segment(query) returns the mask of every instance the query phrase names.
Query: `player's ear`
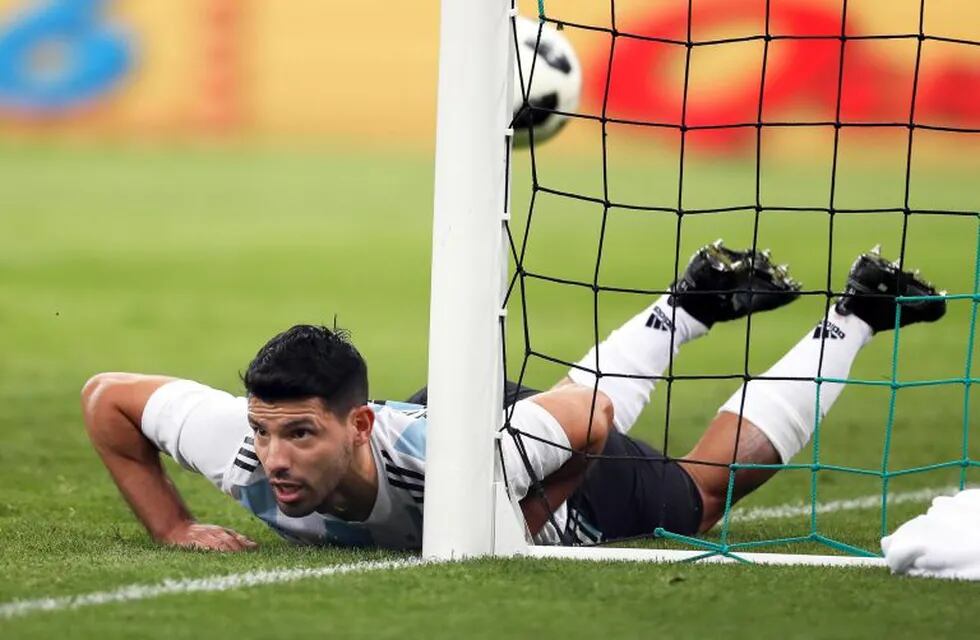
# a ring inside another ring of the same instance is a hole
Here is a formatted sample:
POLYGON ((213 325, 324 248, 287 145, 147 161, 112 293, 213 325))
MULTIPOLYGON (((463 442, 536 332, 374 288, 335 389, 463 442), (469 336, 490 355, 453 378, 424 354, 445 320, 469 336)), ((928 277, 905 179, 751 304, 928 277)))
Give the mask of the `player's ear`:
POLYGON ((354 443, 358 445, 369 443, 370 436, 373 426, 375 416, 373 411, 369 405, 365 404, 351 410, 349 418, 349 423, 355 428, 354 443))

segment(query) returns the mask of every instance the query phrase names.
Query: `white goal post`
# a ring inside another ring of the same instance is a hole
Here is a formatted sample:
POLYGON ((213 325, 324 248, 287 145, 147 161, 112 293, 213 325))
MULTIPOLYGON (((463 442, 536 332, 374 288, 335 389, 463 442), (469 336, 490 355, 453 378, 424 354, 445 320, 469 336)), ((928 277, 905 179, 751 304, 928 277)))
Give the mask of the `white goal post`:
POLYGON ((429 418, 424 516, 423 553, 428 557, 447 559, 490 554, 493 546, 493 501, 494 435, 502 419, 502 376, 500 318, 506 262, 503 223, 507 205, 507 138, 512 84, 510 20, 510 0, 442 0, 441 11, 429 345, 429 418))
MULTIPOLYGON (((512 17, 517 14, 513 0, 441 0, 441 11, 428 373, 429 397, 423 551, 425 558, 444 560, 490 555, 515 555, 601 560, 679 561, 707 555, 701 551, 560 547, 535 547, 526 539, 523 521, 505 493, 496 458, 495 438, 502 423, 503 377, 501 319, 507 264, 504 223, 509 214, 510 123, 514 56, 512 17)), ((832 564, 846 566, 885 566, 881 558, 754 553, 738 554, 741 559, 768 564, 832 564)), ((730 557, 708 556, 707 561, 731 562, 730 557)))

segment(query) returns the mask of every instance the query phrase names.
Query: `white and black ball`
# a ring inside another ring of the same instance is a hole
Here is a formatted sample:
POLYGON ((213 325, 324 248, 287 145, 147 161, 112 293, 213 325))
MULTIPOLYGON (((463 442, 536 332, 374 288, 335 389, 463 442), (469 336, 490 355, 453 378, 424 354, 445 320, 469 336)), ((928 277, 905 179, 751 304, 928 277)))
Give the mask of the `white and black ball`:
POLYGON ((569 117, 551 111, 575 112, 579 104, 582 82, 581 66, 572 45, 562 33, 549 24, 517 16, 516 21, 517 55, 520 65, 520 73, 516 62, 514 66, 514 79, 513 122, 515 146, 528 146, 530 142, 532 128, 534 144, 539 144, 557 134, 567 122, 569 117))

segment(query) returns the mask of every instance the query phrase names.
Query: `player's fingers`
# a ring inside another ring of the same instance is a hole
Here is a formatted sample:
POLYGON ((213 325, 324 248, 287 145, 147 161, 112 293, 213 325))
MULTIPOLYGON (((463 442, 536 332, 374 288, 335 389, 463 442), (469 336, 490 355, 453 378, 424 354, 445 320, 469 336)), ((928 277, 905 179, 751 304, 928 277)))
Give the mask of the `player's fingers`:
POLYGON ((191 550, 204 551, 218 550, 218 544, 216 541, 199 537, 194 537, 196 538, 186 540, 177 545, 183 548, 191 550))
POLYGON ((232 552, 241 551, 242 547, 237 541, 230 537, 222 537, 217 543, 216 550, 227 552, 232 552))
POLYGON ((215 533, 215 537, 218 541, 219 546, 219 550, 232 552, 245 550, 244 545, 226 530, 221 530, 215 533))
POLYGON ((229 529, 224 530, 233 537, 246 548, 253 548, 258 545, 256 543, 245 536, 241 534, 236 531, 229 529))
POLYGON ((239 550, 238 544, 232 537, 227 535, 223 529, 214 529, 205 531, 195 537, 201 548, 208 550, 225 551, 234 551, 239 550))
POLYGON ((246 551, 257 548, 257 544, 251 540, 235 531, 230 529, 224 529, 224 531, 227 535, 228 542, 233 546, 233 551, 246 551))
POLYGON ((172 541, 173 544, 181 548, 193 550, 207 550, 212 547, 213 541, 208 537, 207 532, 199 531, 191 531, 186 534, 172 541))
POLYGON ((257 548, 259 546, 255 542, 243 535, 233 530, 225 528, 225 531, 235 538, 235 540, 241 544, 243 549, 248 550, 257 548))
POLYGON ((188 530, 178 539, 171 542, 178 546, 189 549, 228 552, 236 552, 254 548, 256 545, 246 538, 235 532, 219 526, 207 525, 195 525, 188 530))

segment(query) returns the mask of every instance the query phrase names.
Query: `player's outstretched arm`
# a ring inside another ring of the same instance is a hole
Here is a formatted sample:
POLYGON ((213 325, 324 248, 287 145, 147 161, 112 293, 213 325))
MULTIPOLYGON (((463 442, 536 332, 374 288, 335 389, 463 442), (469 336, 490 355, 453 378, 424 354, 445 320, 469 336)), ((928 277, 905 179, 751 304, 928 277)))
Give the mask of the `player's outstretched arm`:
POLYGON ((93 444, 124 498, 154 540, 163 543, 188 548, 228 551, 238 551, 254 548, 256 544, 238 533, 219 526, 196 523, 162 466, 158 449, 141 431, 140 426, 144 407, 155 390, 173 379, 167 377, 125 373, 101 373, 91 378, 82 389, 82 408, 87 431, 93 444))

